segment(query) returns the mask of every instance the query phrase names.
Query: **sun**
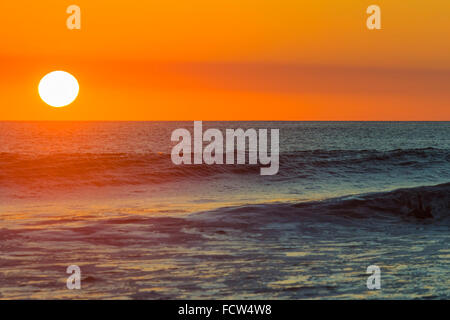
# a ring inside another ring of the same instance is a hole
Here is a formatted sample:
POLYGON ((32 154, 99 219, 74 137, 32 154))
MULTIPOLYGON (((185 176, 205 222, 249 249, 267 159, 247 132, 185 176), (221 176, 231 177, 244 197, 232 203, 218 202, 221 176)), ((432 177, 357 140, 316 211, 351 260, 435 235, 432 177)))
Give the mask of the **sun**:
POLYGON ((78 82, 75 77, 68 73, 64 71, 54 71, 49 73, 42 78, 39 84, 38 90, 41 98, 44 102, 53 107, 62 107, 66 106, 70 104, 75 100, 78 95, 79 91, 79 86, 78 82))

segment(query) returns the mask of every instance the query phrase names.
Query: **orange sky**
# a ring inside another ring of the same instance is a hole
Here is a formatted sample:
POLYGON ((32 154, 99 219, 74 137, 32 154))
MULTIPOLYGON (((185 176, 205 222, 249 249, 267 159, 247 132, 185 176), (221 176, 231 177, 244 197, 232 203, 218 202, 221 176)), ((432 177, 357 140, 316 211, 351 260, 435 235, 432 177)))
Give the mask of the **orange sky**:
POLYGON ((450 4, 449 0, 410 1, 320 0, 310 1, 264 0, 203 0, 129 1, 43 0, 26 3, 3 0, 0 5, 0 120, 310 120, 450 120, 450 4), (54 70, 64 70, 73 74, 80 82, 80 95, 74 103, 64 108, 51 108, 41 101, 37 92, 38 81, 47 73, 54 70), (366 7, 375 3, 382 8, 382 30, 370 31, 365 28, 366 7), (82 11, 82 30, 67 30, 65 23, 68 16, 65 11, 69 4, 78 4, 82 11))

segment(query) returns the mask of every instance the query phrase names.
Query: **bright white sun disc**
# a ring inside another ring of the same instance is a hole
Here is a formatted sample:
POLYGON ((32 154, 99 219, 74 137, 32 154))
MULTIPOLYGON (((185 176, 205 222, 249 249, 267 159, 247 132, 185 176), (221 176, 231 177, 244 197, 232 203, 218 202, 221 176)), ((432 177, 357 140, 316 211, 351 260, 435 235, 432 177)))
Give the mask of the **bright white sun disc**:
POLYGON ((49 105, 53 107, 61 107, 66 106, 73 102, 76 98, 78 94, 79 90, 79 86, 78 82, 75 77, 68 73, 64 71, 54 71, 44 76, 41 80, 38 88, 39 94, 42 100, 49 105))

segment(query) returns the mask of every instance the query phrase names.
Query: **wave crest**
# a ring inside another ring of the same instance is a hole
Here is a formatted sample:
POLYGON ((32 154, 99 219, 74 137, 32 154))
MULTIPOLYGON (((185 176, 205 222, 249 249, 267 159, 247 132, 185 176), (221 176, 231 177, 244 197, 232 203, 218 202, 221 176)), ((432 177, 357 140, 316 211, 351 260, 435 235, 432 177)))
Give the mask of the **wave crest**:
MULTIPOLYGON (((260 165, 175 165, 171 162, 170 154, 162 153, 87 153, 32 155, 9 153, 0 153, 0 181, 4 187, 11 187, 18 186, 28 188, 32 188, 37 185, 44 185, 48 188, 64 188, 78 186, 94 186, 152 184, 185 179, 192 179, 212 177, 219 175, 235 176, 246 175, 259 175, 260 165)), ((314 176, 320 174, 324 171, 345 173, 349 171, 358 173, 411 168, 415 169, 438 170, 442 176, 442 169, 447 173, 450 160, 450 150, 428 148, 426 149, 413 149, 384 151, 368 150, 322 150, 283 152, 280 156, 280 170, 276 177, 277 181, 296 179, 297 177, 314 176)))
POLYGON ((204 212, 194 215, 196 219, 234 223, 247 222, 253 224, 279 222, 297 222, 309 219, 338 222, 347 221, 355 221, 361 219, 380 219, 399 218, 413 221, 432 222, 450 222, 450 183, 433 186, 425 186, 414 188, 400 189, 388 192, 373 193, 335 198, 317 201, 294 203, 261 204, 222 208, 208 212, 204 212))

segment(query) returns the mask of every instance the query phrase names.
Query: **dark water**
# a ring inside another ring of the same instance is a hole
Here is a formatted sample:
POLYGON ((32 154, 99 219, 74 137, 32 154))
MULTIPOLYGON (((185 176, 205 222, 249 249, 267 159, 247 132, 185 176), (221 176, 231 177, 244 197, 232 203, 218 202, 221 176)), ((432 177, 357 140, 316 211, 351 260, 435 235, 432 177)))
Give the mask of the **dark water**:
POLYGON ((0 298, 74 297, 85 298, 422 298, 449 298, 449 288, 450 168, 450 122, 204 122, 204 128, 280 128, 280 171, 276 176, 259 176, 259 165, 173 165, 170 159, 170 133, 177 128, 192 129, 193 122, 0 122, 0 284, 0 298), (77 263, 82 269, 84 277, 82 291, 70 291, 65 288, 65 267, 77 263), (366 287, 366 268, 374 263, 382 269, 382 291, 368 291, 366 287))

